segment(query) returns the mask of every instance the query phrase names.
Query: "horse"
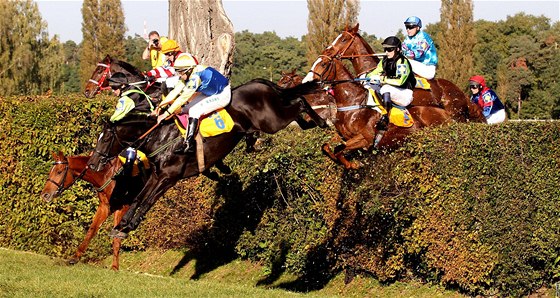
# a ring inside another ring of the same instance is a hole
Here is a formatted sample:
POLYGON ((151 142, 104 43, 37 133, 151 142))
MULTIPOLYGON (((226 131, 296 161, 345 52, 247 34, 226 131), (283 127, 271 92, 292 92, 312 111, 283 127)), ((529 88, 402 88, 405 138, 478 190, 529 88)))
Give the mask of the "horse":
POLYGON ((133 114, 116 123, 105 125, 89 162, 90 169, 99 170, 111 159, 128 146, 136 146, 149 156, 154 169, 141 192, 134 200, 121 222, 110 233, 111 237, 126 238, 129 232, 137 228, 147 212, 165 191, 176 184, 179 180, 197 175, 228 155, 246 134, 258 131, 273 134, 284 128, 297 118, 301 112, 307 109, 307 105, 301 96, 320 91, 320 85, 313 82, 286 89, 281 88, 272 82, 264 79, 255 79, 233 89, 231 103, 224 108, 231 116, 234 122, 232 130, 197 142, 197 154, 173 154, 174 143, 181 141, 183 137, 173 122, 163 121, 158 126, 153 118, 133 114), (197 156, 203 156, 204 162, 199 165, 197 156))
POLYGON ((382 115, 376 110, 364 106, 367 100, 367 90, 354 80, 353 74, 348 71, 340 59, 334 59, 328 56, 321 55, 314 63, 307 77, 327 83, 332 80, 332 88, 337 107, 337 119, 334 123, 338 133, 347 141, 342 145, 337 146, 333 152, 328 144, 324 144, 322 149, 332 160, 340 162, 347 169, 355 169, 359 167, 355 162, 348 161, 344 156, 344 152, 363 148, 368 149, 376 142, 375 148, 391 150, 401 146, 406 138, 412 133, 420 129, 431 126, 440 125, 453 121, 447 112, 441 108, 433 106, 412 106, 408 109, 414 120, 414 124, 407 128, 389 124, 386 132, 382 133, 376 127, 382 115))
MULTIPOLYGON (((412 105, 417 106, 422 106, 427 105, 443 107, 451 116, 456 122, 467 122, 471 121, 476 122, 486 123, 486 119, 482 113, 481 109, 470 101, 470 100, 456 85, 449 81, 441 78, 437 78, 428 81, 430 89, 415 88, 413 92, 413 100, 412 105)), ((380 60, 369 45, 358 32, 359 28, 359 23, 352 28, 344 30, 321 54, 330 58, 345 59, 350 59, 357 76, 368 73, 376 67, 380 60)))
POLYGON ((143 91, 153 99, 156 103, 160 100, 162 92, 161 89, 161 84, 156 82, 149 83, 144 80, 145 76, 141 71, 127 62, 115 59, 108 54, 104 59, 98 63, 85 87, 84 94, 86 98, 92 98, 104 90, 110 90, 108 80, 114 73, 119 72, 125 73, 130 78, 132 82, 138 82, 138 87, 142 87, 143 91))
MULTIPOLYGON (((117 159, 113 160, 99 172, 95 172, 88 169, 87 164, 90 156, 64 156, 60 151, 58 154, 52 153, 54 160, 53 166, 50 171, 46 182, 40 196, 45 202, 49 202, 53 199, 59 196, 79 179, 89 182, 96 188, 100 202, 89 228, 84 239, 78 247, 76 252, 67 262, 72 265, 77 263, 87 248, 91 240, 97 233, 101 225, 103 224, 110 214, 114 213, 114 227, 118 224, 129 207, 124 198, 112 198, 115 188, 117 182, 112 179, 122 166, 117 159)), ((113 257, 111 269, 115 270, 119 270, 119 252, 121 244, 121 239, 116 238, 112 240, 113 257)), ((129 194, 130 197, 135 195, 140 189, 136 186, 136 193, 132 190, 129 194)))
MULTIPOLYGON (((336 112, 336 108, 335 99, 327 91, 323 92, 306 95, 304 98, 314 111, 316 111, 319 117, 331 123, 335 120, 336 112)), ((278 81, 277 85, 283 88, 290 88, 302 84, 303 77, 298 74, 295 69, 288 71, 282 71, 280 80, 278 81)), ((296 120, 299 126, 303 129, 311 128, 316 126, 314 121, 312 121, 307 117, 302 116, 296 120)))

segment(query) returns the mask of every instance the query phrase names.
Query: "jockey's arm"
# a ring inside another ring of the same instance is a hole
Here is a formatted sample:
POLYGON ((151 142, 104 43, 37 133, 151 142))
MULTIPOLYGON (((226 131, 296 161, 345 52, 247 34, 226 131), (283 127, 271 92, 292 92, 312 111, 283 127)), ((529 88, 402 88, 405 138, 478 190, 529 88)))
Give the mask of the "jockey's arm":
POLYGON ((172 91, 167 95, 163 101, 159 104, 158 109, 160 109, 174 102, 176 98, 178 98, 181 93, 186 86, 185 82, 181 80, 179 80, 172 91))
POLYGON ((192 74, 191 77, 187 83, 185 89, 184 87, 181 94, 168 109, 168 111, 170 114, 181 109, 182 106, 187 103, 196 92, 198 88, 199 88, 201 84, 201 80, 199 76, 195 74, 192 74))
POLYGON ((174 68, 173 67, 169 67, 159 66, 147 72, 146 73, 147 76, 149 76, 157 78, 167 78, 172 76, 175 75, 176 72, 174 68))
POLYGON ((374 76, 382 74, 383 72, 382 59, 377 65, 377 67, 365 76, 368 78, 372 78, 374 76))

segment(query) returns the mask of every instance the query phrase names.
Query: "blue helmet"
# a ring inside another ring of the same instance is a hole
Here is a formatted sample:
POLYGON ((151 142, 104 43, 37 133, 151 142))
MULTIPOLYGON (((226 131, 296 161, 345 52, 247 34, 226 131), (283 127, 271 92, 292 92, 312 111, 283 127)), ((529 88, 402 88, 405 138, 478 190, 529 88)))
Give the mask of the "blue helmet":
POLYGON ((422 23, 421 19, 415 16, 411 16, 407 18, 404 23, 406 25, 412 25, 417 26, 421 28, 422 27, 422 23))

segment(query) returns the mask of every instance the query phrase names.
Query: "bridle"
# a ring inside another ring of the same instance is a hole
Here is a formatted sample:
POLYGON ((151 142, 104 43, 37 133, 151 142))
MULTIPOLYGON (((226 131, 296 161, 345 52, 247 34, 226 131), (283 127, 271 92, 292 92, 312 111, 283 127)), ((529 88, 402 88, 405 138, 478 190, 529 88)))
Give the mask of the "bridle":
MULTIPOLYGON (((111 134, 112 135, 110 139, 109 146, 107 146, 107 151, 111 150, 115 141, 122 147, 120 148, 124 148, 128 147, 128 144, 127 144, 121 140, 120 139, 115 131, 114 127, 110 127, 108 130, 111 134)), ((108 163, 111 160, 117 157, 118 155, 111 156, 108 152, 103 152, 99 151, 96 146, 95 150, 94 148, 94 153, 99 155, 101 156, 100 161, 101 164, 104 165, 108 163)))
POLYGON ((53 183, 57 188, 57 189, 54 195, 55 197, 59 196, 63 192, 74 184, 76 180, 80 179, 85 175, 87 168, 83 169, 78 176, 74 176, 74 175, 71 171, 70 173, 72 176, 72 181, 69 185, 65 187, 66 178, 69 170, 69 164, 68 160, 63 160, 65 161, 60 160, 62 161, 57 161, 53 162, 53 171, 55 166, 60 164, 64 164, 65 166, 64 172, 62 178, 60 182, 57 182, 49 178, 48 177, 47 182, 53 183))
MULTIPOLYGON (((345 54, 348 49, 349 49, 356 39, 357 38, 357 34, 352 33, 348 31, 345 31, 341 34, 346 34, 351 36, 350 43, 349 41, 347 45, 341 49, 336 51, 331 57, 331 58, 340 59, 338 60, 347 59, 352 60, 356 58, 363 57, 373 57, 380 56, 380 54, 374 54, 376 53, 368 54, 361 54, 347 55, 345 54)), ((358 76, 362 75, 362 74, 370 72, 373 68, 364 71, 356 75, 358 76)))
POLYGON ((334 64, 333 58, 327 55, 321 55, 318 57, 322 59, 324 58, 328 59, 328 66, 324 68, 324 70, 320 73, 315 71, 315 67, 313 67, 310 71, 310 72, 319 77, 319 80, 324 83, 328 82, 324 80, 325 75, 327 77, 331 75, 332 73, 332 77, 336 77, 336 67, 332 68, 333 62, 334 64))
POLYGON ((94 94, 98 94, 102 91, 111 89, 111 87, 107 86, 108 87, 103 87, 103 83, 104 84, 106 79, 112 75, 111 72, 110 67, 111 69, 111 64, 109 63, 106 64, 101 62, 97 64, 97 67, 103 67, 105 68, 102 73, 101 77, 99 80, 89 79, 88 82, 90 82, 96 85, 97 87, 94 94))

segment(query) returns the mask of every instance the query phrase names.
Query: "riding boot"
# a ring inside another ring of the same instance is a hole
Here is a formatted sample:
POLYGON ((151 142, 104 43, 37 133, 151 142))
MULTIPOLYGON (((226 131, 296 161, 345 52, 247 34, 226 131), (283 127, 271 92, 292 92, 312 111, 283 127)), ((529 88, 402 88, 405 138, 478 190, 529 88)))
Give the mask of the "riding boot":
POLYGON ((376 129, 379 131, 386 131, 389 123, 389 117, 390 109, 392 108, 392 104, 389 91, 387 92, 382 94, 383 104, 384 108, 385 108, 387 113, 383 115, 376 125, 376 129))
POLYGON ((175 150, 174 149, 174 153, 181 154, 191 153, 195 151, 196 147, 196 145, 195 136, 198 130, 198 118, 193 118, 189 117, 188 122, 189 120, 187 134, 185 139, 181 146, 175 150))

